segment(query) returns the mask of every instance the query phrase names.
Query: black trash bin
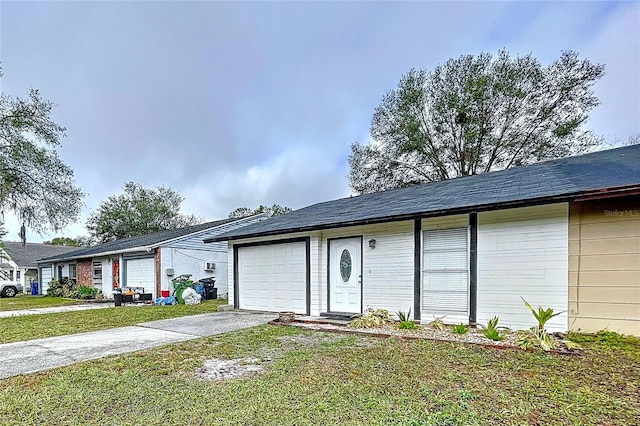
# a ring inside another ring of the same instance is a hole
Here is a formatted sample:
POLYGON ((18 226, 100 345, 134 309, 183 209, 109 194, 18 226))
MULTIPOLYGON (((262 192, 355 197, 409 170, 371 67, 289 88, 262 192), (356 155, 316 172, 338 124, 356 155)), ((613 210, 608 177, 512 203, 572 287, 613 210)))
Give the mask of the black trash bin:
POLYGON ((217 288, 215 288, 215 278, 209 277, 211 278, 204 278, 199 280, 199 284, 200 283, 204 285, 204 299, 206 300, 217 299, 217 288))
POLYGON ((120 288, 116 288, 113 292, 114 304, 116 306, 121 306, 123 298, 122 291, 120 288))

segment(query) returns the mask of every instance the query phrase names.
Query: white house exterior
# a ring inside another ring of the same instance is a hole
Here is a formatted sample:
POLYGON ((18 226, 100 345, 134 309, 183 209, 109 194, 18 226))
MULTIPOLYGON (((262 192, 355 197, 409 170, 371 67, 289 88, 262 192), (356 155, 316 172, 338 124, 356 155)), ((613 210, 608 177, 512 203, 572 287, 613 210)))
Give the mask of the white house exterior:
POLYGON ((64 255, 41 259, 38 263, 43 280, 47 278, 45 289, 52 278, 60 280, 64 277, 75 279, 79 285, 88 285, 99 289, 105 297, 111 297, 114 289, 120 287, 142 287, 155 298, 163 291, 173 292, 171 279, 183 274, 191 274, 194 280, 213 277, 222 293, 226 293, 227 283, 227 243, 204 244, 203 239, 213 237, 265 219, 267 215, 257 215, 241 219, 228 219, 135 237, 115 241, 79 250, 64 255))
POLYGON ((561 313, 546 324, 550 331, 613 329, 624 333, 640 335, 640 151, 640 145, 552 161, 519 168, 317 204, 206 240, 210 242, 229 240, 229 300, 236 308, 269 311, 292 311, 305 316, 347 316, 361 313, 368 308, 384 308, 392 312, 412 310, 415 319, 427 322, 443 315, 445 322, 480 324, 497 315, 501 325, 521 330, 534 325, 534 318, 524 305, 523 298, 535 306, 549 307, 561 313), (589 257, 579 247, 590 242, 591 235, 608 241, 610 249, 600 260, 589 257), (579 212, 591 211, 594 224, 590 234, 576 235, 574 222, 580 221, 579 212), (629 215, 609 220, 606 213, 621 210, 629 215), (601 300, 594 300, 594 294, 600 294, 601 300))
POLYGON ((1 259, 0 266, 0 279, 15 281, 21 284, 25 293, 31 293, 31 282, 40 282, 38 270, 37 260, 41 258, 68 253, 78 249, 73 247, 35 243, 28 243, 5 241, 0 248, 0 255, 1 259))

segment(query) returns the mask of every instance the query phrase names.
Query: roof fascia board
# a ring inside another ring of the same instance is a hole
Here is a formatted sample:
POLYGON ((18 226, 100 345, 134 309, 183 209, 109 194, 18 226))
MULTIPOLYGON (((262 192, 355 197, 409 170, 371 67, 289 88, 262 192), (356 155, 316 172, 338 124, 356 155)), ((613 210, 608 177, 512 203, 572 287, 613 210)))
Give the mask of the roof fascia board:
POLYGON ((141 246, 138 247, 120 250, 115 250, 104 252, 99 252, 88 255, 56 258, 47 258, 46 260, 40 259, 36 261, 39 265, 41 263, 45 263, 64 262, 74 260, 90 258, 100 257, 133 252, 137 252, 144 251, 149 252, 153 250, 153 247, 149 246, 141 246))

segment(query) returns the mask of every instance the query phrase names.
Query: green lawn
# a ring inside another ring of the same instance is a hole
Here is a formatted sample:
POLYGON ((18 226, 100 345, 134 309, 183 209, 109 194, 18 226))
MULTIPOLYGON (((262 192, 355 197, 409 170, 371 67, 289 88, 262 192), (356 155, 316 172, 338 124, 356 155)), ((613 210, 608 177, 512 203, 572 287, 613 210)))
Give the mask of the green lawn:
POLYGON ((365 337, 306 331, 291 327, 262 326, 251 329, 71 366, 47 372, 2 380, 0 388, 0 424, 164 425, 169 424, 211 425, 384 425, 425 425, 546 424, 625 425, 636 424, 640 415, 640 345, 638 339, 608 339, 580 337, 585 348, 583 356, 561 356, 544 353, 494 349, 471 345, 365 337), (194 373, 209 359, 255 358, 264 370, 253 376, 218 382, 197 378, 194 373))
POLYGON ((87 303, 86 301, 81 300, 58 298, 60 297, 35 296, 19 294, 12 298, 0 298, 0 311, 4 311, 28 309, 40 308, 71 305, 87 303))
POLYGON ((218 306, 228 301, 219 299, 206 301, 198 305, 189 306, 185 305, 169 306, 125 306, 91 310, 45 314, 29 315, 6 318, 0 318, 0 344, 49 337, 92 331, 136 324, 149 321, 213 312, 217 311, 218 306))

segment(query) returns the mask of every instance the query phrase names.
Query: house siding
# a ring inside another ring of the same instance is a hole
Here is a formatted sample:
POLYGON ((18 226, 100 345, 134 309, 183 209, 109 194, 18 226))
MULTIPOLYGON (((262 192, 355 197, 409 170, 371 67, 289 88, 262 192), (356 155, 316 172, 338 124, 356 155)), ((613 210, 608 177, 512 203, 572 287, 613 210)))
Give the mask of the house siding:
POLYGON ((230 282, 233 286, 233 280, 228 278, 230 273, 228 267, 232 249, 229 244, 229 255, 227 252, 228 242, 204 243, 204 240, 263 220, 267 217, 262 215, 246 218, 226 224, 207 231, 184 237, 168 242, 161 247, 157 265, 158 270, 157 277, 159 289, 173 291, 171 280, 176 277, 183 274, 191 274, 194 281, 204 278, 214 277, 220 296, 226 293, 230 282), (205 271, 204 266, 205 262, 214 262, 216 266, 215 271, 205 271), (169 277, 166 273, 167 269, 174 269, 174 275, 169 277))
POLYGON ((393 313, 400 311, 406 312, 413 307, 414 278, 413 263, 413 252, 414 236, 413 221, 397 222, 323 230, 320 234, 318 253, 320 260, 315 288, 312 280, 312 291, 317 290, 317 298, 316 310, 312 309, 312 315, 317 315, 328 310, 327 303, 328 279, 328 254, 329 240, 337 238, 352 237, 362 237, 362 304, 364 310, 382 308, 386 309, 393 313), (368 242, 371 238, 376 240, 375 248, 370 248, 368 242))
POLYGON ((484 325, 492 316, 499 316, 500 325, 516 329, 527 329, 535 324, 534 318, 525 307, 521 298, 525 299, 533 306, 549 307, 562 314, 551 319, 547 324, 547 329, 551 331, 566 331, 568 327, 567 303, 568 299, 568 205, 565 203, 478 213, 478 259, 477 322, 484 325))
POLYGON ((569 220, 569 328, 576 331, 591 332, 607 329, 621 333, 640 336, 640 195, 616 199, 571 202, 569 220))
POLYGON ((213 277, 216 279, 216 287, 223 289, 225 293, 228 285, 227 278, 228 274, 227 267, 228 258, 226 250, 221 252, 217 251, 167 247, 162 247, 159 251, 159 256, 157 266, 159 274, 157 278, 161 289, 173 291, 171 280, 176 277, 183 274, 191 274, 194 282, 202 278, 213 277), (205 262, 213 262, 216 264, 215 271, 205 271, 204 266, 205 262), (173 276, 167 275, 167 269, 173 269, 173 276))

